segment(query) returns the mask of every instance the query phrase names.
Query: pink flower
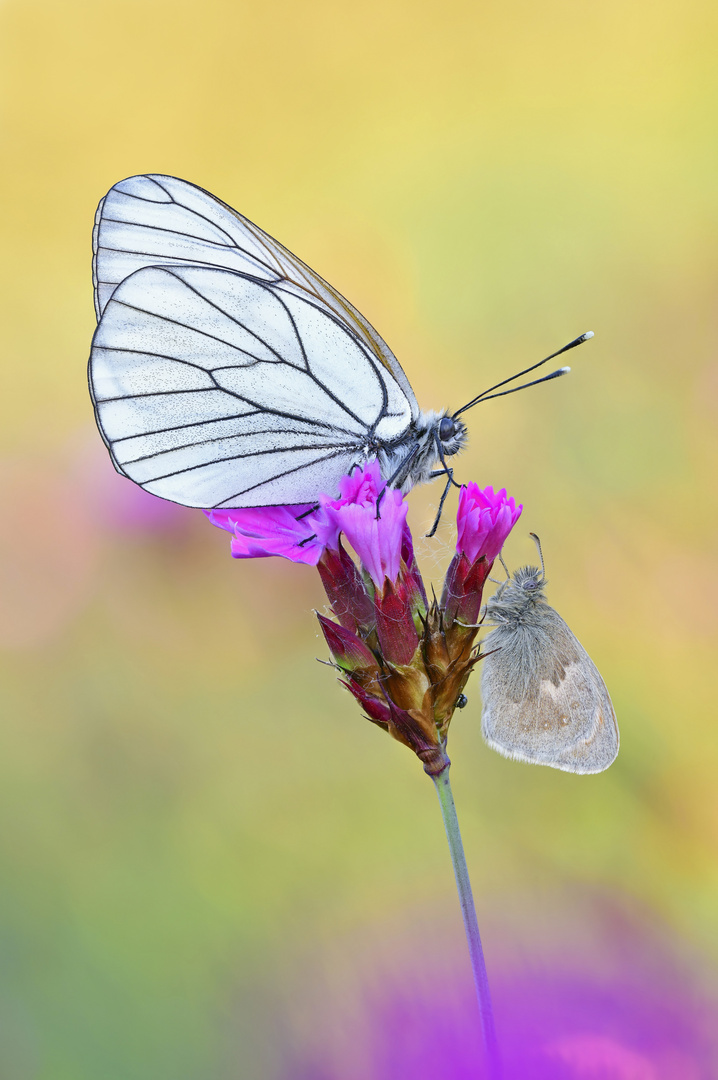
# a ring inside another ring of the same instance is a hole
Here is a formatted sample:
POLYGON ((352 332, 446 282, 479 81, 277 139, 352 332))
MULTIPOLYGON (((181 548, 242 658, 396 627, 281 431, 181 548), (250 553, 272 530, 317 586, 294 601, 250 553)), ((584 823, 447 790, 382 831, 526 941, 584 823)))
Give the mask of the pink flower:
POLYGON ((357 503, 364 505, 375 502, 384 485, 381 476, 379 464, 376 460, 367 464, 364 469, 356 468, 350 473, 342 477, 339 483, 340 498, 331 502, 332 506, 339 507, 346 504, 357 503))
POLYGON ((406 543, 408 505, 399 490, 385 488, 378 462, 372 462, 363 470, 356 470, 340 482, 341 499, 323 502, 323 508, 337 532, 343 532, 377 588, 381 589, 385 580, 396 581, 399 575, 402 551, 406 543), (382 491, 381 500, 377 514, 377 502, 382 491))
POLYGON ((492 563, 500 552, 506 539, 517 521, 523 508, 520 504, 517 508, 514 498, 508 497, 505 488, 495 494, 491 485, 482 490, 474 481, 460 489, 457 519, 457 552, 466 556, 471 564, 484 555, 488 563, 492 563))
POLYGON ((494 561, 522 511, 522 506, 516 506, 514 499, 507 496, 504 488, 495 494, 491 485, 482 491, 476 483, 472 482, 460 489, 457 517, 457 549, 446 575, 442 601, 442 606, 449 626, 456 620, 466 625, 475 624, 480 612, 483 588, 494 561))
POLYGON ((297 563, 316 565, 322 555, 329 537, 326 518, 320 506, 315 511, 311 505, 298 505, 203 511, 212 524, 233 533, 231 548, 233 557, 241 559, 275 556, 280 556, 297 563))
POLYGON ((376 512, 377 500, 384 487, 378 463, 373 461, 363 469, 356 469, 339 481, 340 498, 334 500, 322 495, 318 504, 207 510, 203 511, 212 524, 233 533, 232 554, 235 558, 282 557, 298 563, 317 565, 325 551, 336 551, 339 547, 339 533, 344 531, 364 566, 379 587, 387 576, 393 580, 398 576, 402 547, 411 552, 411 540, 406 523, 407 507, 400 492, 387 489, 382 497, 379 519, 376 512))
MULTIPOLYGON (((375 627, 380 647, 386 660, 401 664, 409 664, 418 644, 418 633, 414 622, 417 612, 425 613, 426 598, 414 557, 411 536, 407 523, 408 506, 399 491, 386 488, 377 462, 372 462, 363 469, 357 469, 340 481, 340 499, 321 501, 330 526, 324 532, 336 542, 341 532, 359 557, 362 569, 370 576, 375 589, 362 587, 363 596, 371 599, 373 612, 369 620, 355 588, 352 592, 353 600, 349 614, 358 628, 363 626, 365 632, 375 627)), ((322 579, 335 612, 345 626, 350 622, 341 611, 342 601, 347 599, 347 591, 341 587, 341 577, 325 572, 322 579)), ((329 563, 337 561, 331 557, 319 563, 320 570, 329 571, 329 563)))

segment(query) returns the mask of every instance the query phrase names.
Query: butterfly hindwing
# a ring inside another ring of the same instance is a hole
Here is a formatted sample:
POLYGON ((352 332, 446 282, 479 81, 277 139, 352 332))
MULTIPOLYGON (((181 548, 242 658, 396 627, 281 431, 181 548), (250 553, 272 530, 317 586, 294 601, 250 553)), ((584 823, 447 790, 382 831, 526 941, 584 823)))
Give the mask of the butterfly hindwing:
POLYGON ((100 428, 118 470, 154 494, 189 506, 238 507, 312 501, 321 490, 331 491, 373 435, 387 440, 401 435, 411 422, 411 407, 398 384, 351 329, 304 293, 286 290, 282 283, 203 265, 144 266, 114 287, 94 337, 90 365, 90 385, 100 428))

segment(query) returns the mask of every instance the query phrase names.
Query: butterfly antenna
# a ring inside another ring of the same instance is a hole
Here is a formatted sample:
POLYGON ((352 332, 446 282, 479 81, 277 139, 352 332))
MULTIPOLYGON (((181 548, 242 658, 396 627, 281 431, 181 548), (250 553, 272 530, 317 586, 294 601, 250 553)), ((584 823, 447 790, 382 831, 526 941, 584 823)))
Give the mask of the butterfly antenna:
POLYGON ((495 393, 500 388, 533 371, 558 356, 576 347, 594 336, 593 331, 588 331, 570 342, 560 349, 540 361, 521 371, 509 378, 505 379, 484 391, 454 413, 451 418, 455 419, 464 412, 480 402, 492 398, 509 394, 564 375, 570 371, 570 367, 563 367, 548 375, 517 387, 495 393))
POLYGON ((542 576, 545 580, 545 571, 544 558, 542 553, 542 549, 540 540, 537 534, 530 532, 529 535, 534 541, 536 545, 540 559, 541 563, 542 576))
POLYGON ((500 552, 498 557, 506 574, 507 580, 510 580, 511 576, 506 564, 501 553, 500 552))

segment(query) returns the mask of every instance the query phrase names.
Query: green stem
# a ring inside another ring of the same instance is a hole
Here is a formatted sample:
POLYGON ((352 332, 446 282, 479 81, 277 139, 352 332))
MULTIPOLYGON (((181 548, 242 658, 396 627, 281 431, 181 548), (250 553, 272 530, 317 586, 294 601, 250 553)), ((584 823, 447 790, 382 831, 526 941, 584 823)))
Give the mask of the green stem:
POLYGON ((488 1080, 499 1080, 501 1073, 496 1035, 488 980, 471 886, 452 792, 449 779, 449 764, 437 775, 433 775, 440 804, 454 870, 473 973, 478 1002, 483 1038, 488 1080))

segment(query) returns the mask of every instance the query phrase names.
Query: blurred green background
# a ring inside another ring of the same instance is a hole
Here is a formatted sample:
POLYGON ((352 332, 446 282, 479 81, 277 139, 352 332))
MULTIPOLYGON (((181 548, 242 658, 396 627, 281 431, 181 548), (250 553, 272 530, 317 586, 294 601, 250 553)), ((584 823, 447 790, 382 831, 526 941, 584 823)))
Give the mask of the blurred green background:
MULTIPOLYGON (((276 560, 232 563, 228 538, 191 510, 143 516, 113 472, 93 425, 84 372, 93 323, 89 257, 94 207, 113 182, 137 172, 168 172, 210 189, 290 247, 349 297, 392 345, 425 408, 458 404, 590 327, 597 338, 574 355, 569 379, 474 410, 459 477, 506 487, 526 508, 506 553, 512 565, 532 558, 529 528, 542 535, 552 600, 592 654, 610 687, 623 733, 620 759, 604 776, 578 777, 504 761, 481 743, 478 679, 451 730, 452 775, 491 970, 555 963, 569 954, 593 971, 610 955, 615 912, 639 928, 650 925, 705 997, 711 995, 718 952, 718 736, 715 701, 717 627, 718 209, 718 8, 706 0, 493 2, 325 2, 5 0, 0 9, 2 64, 2 458, 0 852, 0 1075, 11 1080, 270 1080, 287 1075, 286 1050, 353 1038, 363 987, 405 970, 425 971, 451 957, 465 979, 460 920, 435 795, 415 758, 369 725, 316 657, 325 655, 311 610, 325 604, 315 571, 276 560)), ((439 582, 452 545, 452 511, 435 541, 418 543, 424 573, 439 582)), ((414 531, 425 532, 440 493, 437 485, 410 496, 414 531)), ((356 1056, 329 1075, 366 1077, 356 1056)))

